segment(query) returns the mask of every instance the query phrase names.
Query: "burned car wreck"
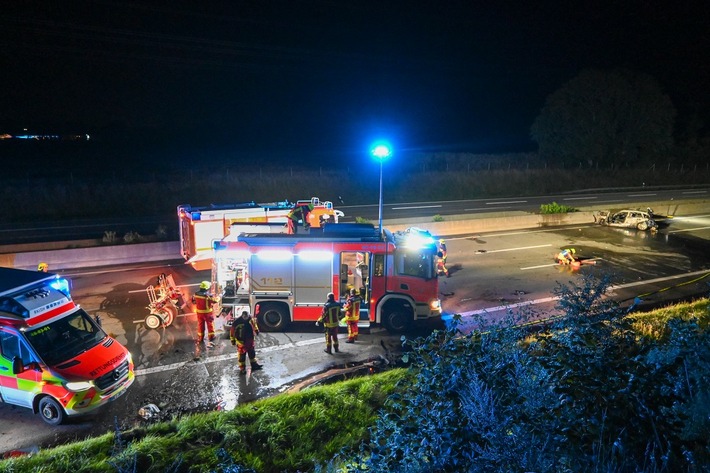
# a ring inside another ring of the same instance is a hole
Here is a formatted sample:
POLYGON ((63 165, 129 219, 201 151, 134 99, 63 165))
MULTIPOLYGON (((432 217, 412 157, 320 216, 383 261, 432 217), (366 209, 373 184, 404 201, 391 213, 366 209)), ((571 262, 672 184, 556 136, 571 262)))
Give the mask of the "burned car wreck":
POLYGON ((598 211, 593 214, 594 220, 597 224, 608 226, 626 228, 634 228, 643 231, 647 230, 654 231, 658 230, 658 225, 651 210, 645 211, 633 209, 620 210, 598 211))

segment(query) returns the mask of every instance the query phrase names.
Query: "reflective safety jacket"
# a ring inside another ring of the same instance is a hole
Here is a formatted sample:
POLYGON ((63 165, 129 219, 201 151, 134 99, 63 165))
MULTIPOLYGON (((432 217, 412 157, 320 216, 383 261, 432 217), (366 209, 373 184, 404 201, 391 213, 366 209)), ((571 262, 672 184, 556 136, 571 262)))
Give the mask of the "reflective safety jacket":
POLYGON ((193 302, 196 307, 196 314, 212 314, 212 307, 217 301, 208 291, 204 289, 200 289, 194 294, 193 298, 193 302))
POLYGON ((344 307, 346 312, 345 321, 348 322, 352 322, 359 321, 360 317, 360 313, 361 299, 359 295, 349 296, 344 307))
POLYGON ((329 328, 337 327, 339 324, 340 314, 342 307, 339 302, 327 302, 324 306, 320 317, 317 321, 323 323, 324 327, 329 328))
POLYGON ((243 317, 239 317, 233 321, 230 333, 230 338, 238 343, 238 344, 253 343, 255 336, 259 334, 259 330, 257 322, 251 315, 246 321, 243 317))

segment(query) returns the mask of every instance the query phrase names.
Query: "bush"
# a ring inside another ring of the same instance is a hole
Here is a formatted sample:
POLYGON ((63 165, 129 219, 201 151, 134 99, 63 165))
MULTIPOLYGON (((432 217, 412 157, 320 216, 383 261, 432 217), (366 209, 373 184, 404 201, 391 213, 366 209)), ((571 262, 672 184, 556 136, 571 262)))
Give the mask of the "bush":
POLYGON ((603 298, 610 280, 587 278, 579 285, 557 287, 562 315, 542 323, 524 324, 526 314, 509 315, 509 319, 496 325, 477 320, 478 329, 466 335, 459 331, 457 318, 447 331, 437 331, 424 340, 408 340, 411 378, 402 381, 396 394, 389 398, 368 438, 356 452, 342 452, 338 462, 348 471, 395 472, 459 471, 476 472, 542 471, 551 472, 615 471, 622 472, 705 471, 710 464, 708 402, 710 395, 710 338, 697 320, 673 320, 667 327, 668 336, 657 340, 638 336, 632 327, 639 322, 627 316, 614 302, 603 298))
POLYGON ((564 205, 557 204, 556 202, 553 202, 549 204, 541 204, 540 209, 540 214, 556 214, 563 213, 576 212, 578 209, 564 205))

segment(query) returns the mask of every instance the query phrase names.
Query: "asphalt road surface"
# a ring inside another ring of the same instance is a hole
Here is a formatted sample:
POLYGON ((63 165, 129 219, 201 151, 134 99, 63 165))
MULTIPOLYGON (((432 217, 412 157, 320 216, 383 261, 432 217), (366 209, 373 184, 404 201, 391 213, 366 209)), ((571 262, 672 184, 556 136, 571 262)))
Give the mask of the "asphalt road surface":
MULTIPOLYGON (((242 377, 237 373, 235 350, 226 339, 220 339, 212 349, 195 343, 195 315, 181 316, 167 329, 149 330, 143 323, 148 302, 146 287, 156 283, 159 273, 172 273, 177 283, 192 293, 200 281, 210 277, 183 265, 171 267, 158 265, 66 272, 73 282, 73 296, 88 312, 101 318, 104 328, 130 349, 136 364, 137 380, 126 394, 112 404, 90 416, 56 427, 47 426, 28 410, 0 404, 0 452, 36 446, 48 446, 111 431, 116 423, 123 429, 153 421, 140 418, 137 410, 151 402, 162 410, 156 418, 167 418, 187 412, 210 410, 228 410, 239 404, 287 390, 303 379, 330 369, 346 368, 368 360, 396 359, 401 337, 375 329, 353 345, 342 345, 343 353, 331 356, 322 352, 324 341, 320 331, 311 325, 295 326, 286 333, 262 333, 257 340, 257 355, 265 370, 242 377)), ((674 218, 670 225, 656 233, 588 225, 447 237, 449 278, 440 278, 440 292, 445 312, 463 314, 464 330, 470 329, 477 317, 495 319, 512 310, 530 310, 541 318, 555 312, 556 300, 553 291, 559 284, 580 283, 584 275, 610 275, 613 286, 609 295, 628 307, 635 303, 642 308, 708 294, 710 256, 707 247, 710 236, 710 215, 674 218), (553 258, 560 248, 575 247, 578 255, 588 261, 577 270, 555 264, 553 258)))
MULTIPOLYGON (((415 218, 427 218, 439 215, 445 218, 454 215, 517 211, 538 212, 541 205, 555 202, 575 208, 594 206, 613 208, 623 208, 627 204, 642 201, 671 201, 707 198, 710 190, 706 188, 655 189, 642 187, 620 191, 601 190, 546 196, 419 202, 384 202, 383 215, 384 220, 415 218)), ((152 235, 161 225, 173 239, 178 237, 178 221, 175 213, 171 215, 124 218, 91 219, 55 222, 0 223, 0 245, 90 239, 101 239, 106 231, 114 231, 118 236, 132 231, 144 235, 152 235)), ((378 204, 352 205, 335 201, 334 206, 346 214, 341 222, 353 222, 358 217, 375 222, 378 218, 378 204)), ((674 208, 655 208, 655 212, 674 214, 674 208)), ((193 206, 207 205, 193 202, 193 206)))

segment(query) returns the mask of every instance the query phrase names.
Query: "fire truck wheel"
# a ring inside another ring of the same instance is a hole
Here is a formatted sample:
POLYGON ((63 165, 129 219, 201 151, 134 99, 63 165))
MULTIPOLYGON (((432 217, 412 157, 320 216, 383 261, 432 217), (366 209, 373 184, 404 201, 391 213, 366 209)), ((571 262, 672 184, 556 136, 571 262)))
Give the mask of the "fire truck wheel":
POLYGON ((258 321, 260 329, 266 332, 271 332, 284 331, 288 325, 289 321, 287 314, 286 309, 276 304, 266 304, 262 306, 258 321))
POLYGON ((57 425, 62 424, 66 416, 65 412, 61 405, 53 398, 49 396, 45 396, 39 400, 39 414, 45 422, 51 425, 57 425))
POLYGON ((152 313, 147 316, 146 315, 145 322, 146 326, 151 329, 156 329, 160 327, 163 323, 163 320, 162 315, 153 313, 152 313))
POLYGON ((411 316, 403 309, 396 309, 396 308, 383 314, 383 326, 391 333, 404 333, 411 324, 411 316))

